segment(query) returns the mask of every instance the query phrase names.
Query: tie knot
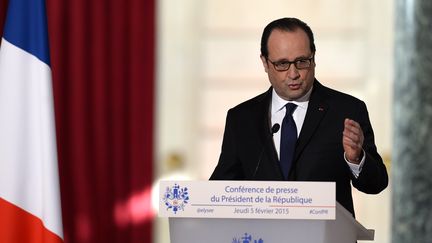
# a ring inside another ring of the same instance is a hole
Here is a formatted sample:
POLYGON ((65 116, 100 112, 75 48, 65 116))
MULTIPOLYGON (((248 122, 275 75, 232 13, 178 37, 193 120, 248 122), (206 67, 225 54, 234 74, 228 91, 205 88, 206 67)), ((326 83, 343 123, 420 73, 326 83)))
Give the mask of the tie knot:
POLYGON ((297 106, 296 104, 292 103, 288 103, 285 105, 286 109, 286 114, 288 114, 292 115, 292 114, 296 108, 297 106))

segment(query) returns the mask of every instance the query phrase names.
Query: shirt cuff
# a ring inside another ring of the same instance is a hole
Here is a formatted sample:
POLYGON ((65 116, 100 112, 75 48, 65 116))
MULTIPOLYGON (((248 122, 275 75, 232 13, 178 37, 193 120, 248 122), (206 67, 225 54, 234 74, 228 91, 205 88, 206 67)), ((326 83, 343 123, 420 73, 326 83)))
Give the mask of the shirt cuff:
POLYGON ((366 155, 364 150, 362 149, 363 151, 362 155, 363 153, 362 159, 361 159, 359 164, 355 164, 350 162, 349 161, 346 157, 346 153, 344 151, 344 158, 350 168, 352 173, 356 179, 358 178, 364 164, 366 155))

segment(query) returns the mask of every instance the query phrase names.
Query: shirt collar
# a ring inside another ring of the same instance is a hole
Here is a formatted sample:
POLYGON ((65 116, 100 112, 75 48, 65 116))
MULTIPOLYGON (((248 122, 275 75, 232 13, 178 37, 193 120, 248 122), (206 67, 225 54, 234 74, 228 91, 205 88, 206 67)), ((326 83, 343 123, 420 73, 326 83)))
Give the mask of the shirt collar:
POLYGON ((286 104, 290 102, 295 104, 299 107, 303 109, 307 109, 308 104, 313 87, 313 85, 308 92, 303 96, 296 100, 290 101, 288 101, 280 97, 273 88, 272 91, 272 114, 273 114, 282 109, 283 109, 286 104))

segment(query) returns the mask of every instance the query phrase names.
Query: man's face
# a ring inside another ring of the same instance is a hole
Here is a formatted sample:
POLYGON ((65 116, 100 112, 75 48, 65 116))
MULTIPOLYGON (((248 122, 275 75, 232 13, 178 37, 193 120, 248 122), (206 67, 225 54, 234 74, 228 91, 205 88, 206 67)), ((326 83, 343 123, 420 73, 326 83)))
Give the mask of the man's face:
POLYGON ((267 74, 268 74, 269 80, 278 95, 285 100, 295 100, 302 97, 309 91, 312 86, 314 81, 315 65, 314 60, 311 60, 311 64, 309 68, 301 69, 297 69, 292 63, 287 71, 277 71, 271 62, 276 63, 286 61, 294 61, 307 59, 315 55, 310 51, 309 39, 307 35, 303 30, 299 29, 290 32, 276 29, 271 32, 267 43, 268 51, 268 61, 264 56, 260 56, 267 74))

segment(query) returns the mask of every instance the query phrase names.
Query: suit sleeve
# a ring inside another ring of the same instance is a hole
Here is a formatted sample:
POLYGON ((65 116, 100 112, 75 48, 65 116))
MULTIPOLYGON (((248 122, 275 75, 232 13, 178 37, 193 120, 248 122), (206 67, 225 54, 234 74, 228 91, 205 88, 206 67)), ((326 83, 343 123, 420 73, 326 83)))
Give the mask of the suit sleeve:
POLYGON ((353 178, 352 183, 354 187, 363 192, 371 194, 376 194, 380 192, 386 188, 388 184, 388 176, 386 168, 381 157, 378 153, 374 140, 374 135, 372 127, 369 118, 368 112, 365 103, 361 101, 358 111, 358 118, 364 134, 364 141, 363 148, 365 152, 365 162, 360 173, 358 178, 353 178))
POLYGON ((223 139, 221 152, 218 163, 209 180, 236 180, 243 179, 244 177, 241 166, 241 164, 238 160, 236 153, 236 148, 235 121, 233 111, 229 110, 227 115, 224 134, 223 139))

